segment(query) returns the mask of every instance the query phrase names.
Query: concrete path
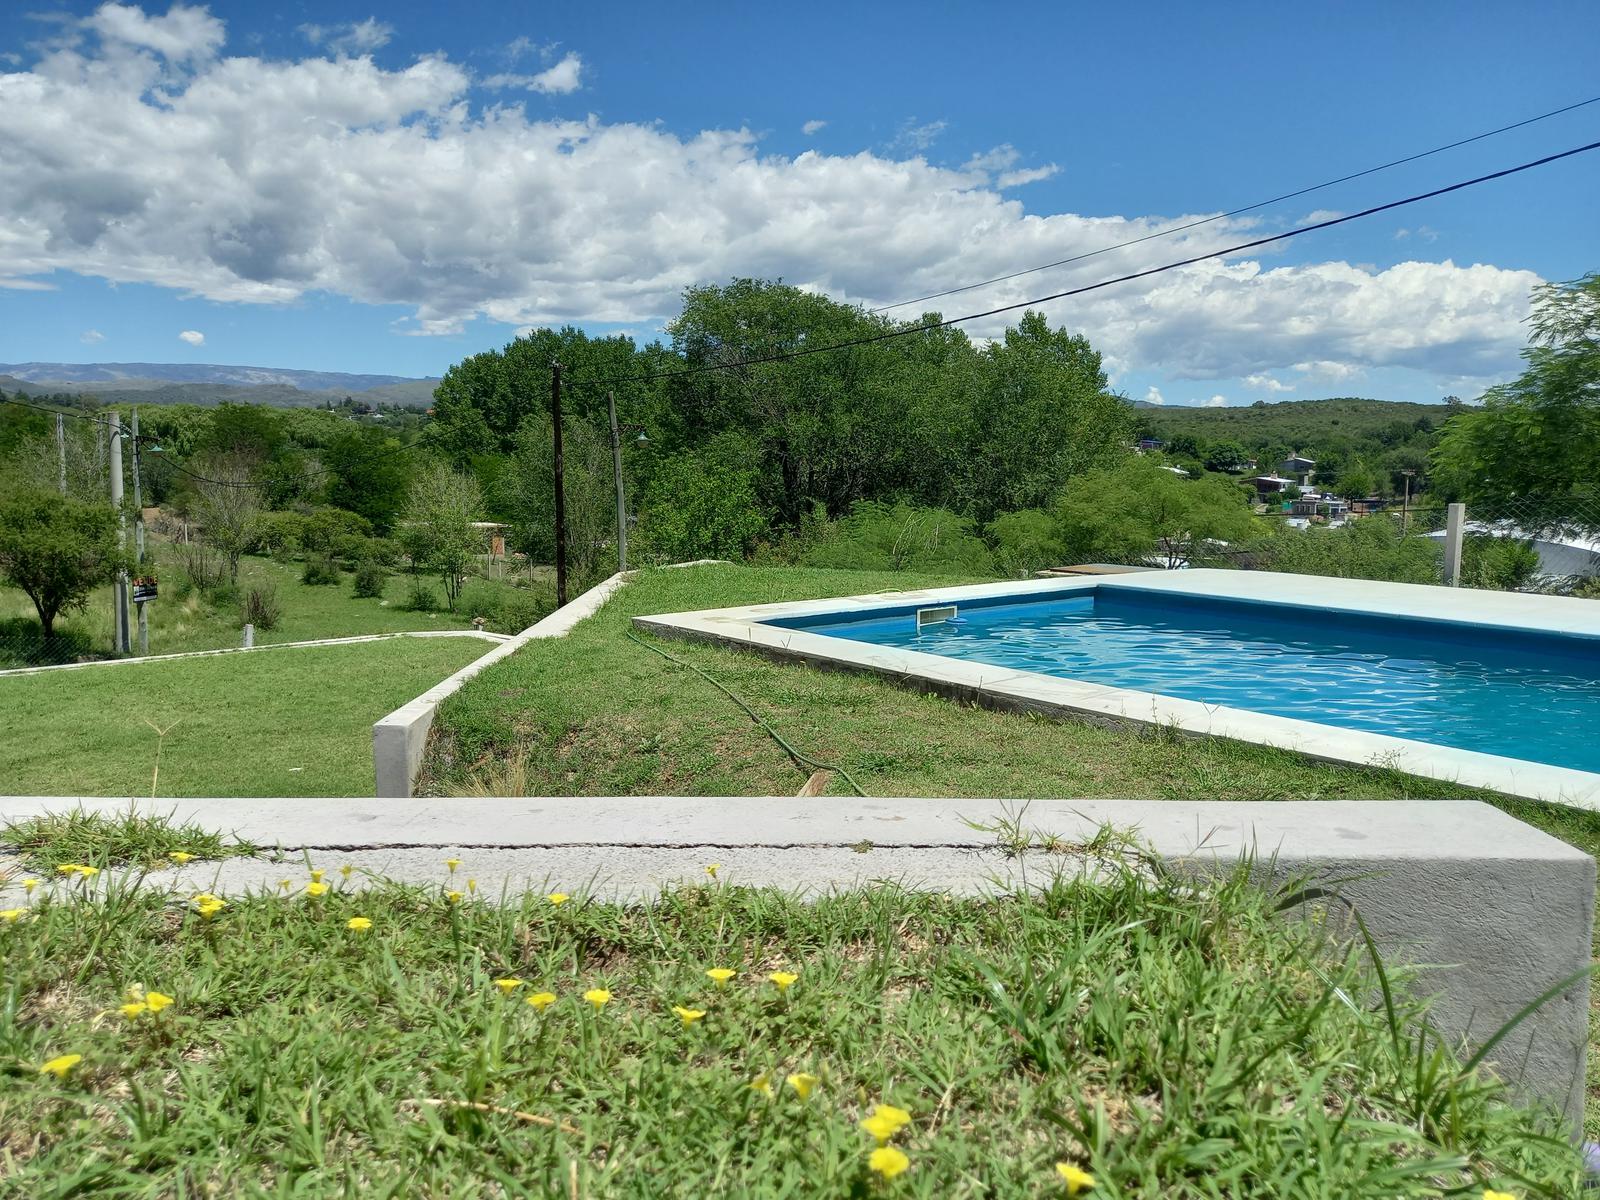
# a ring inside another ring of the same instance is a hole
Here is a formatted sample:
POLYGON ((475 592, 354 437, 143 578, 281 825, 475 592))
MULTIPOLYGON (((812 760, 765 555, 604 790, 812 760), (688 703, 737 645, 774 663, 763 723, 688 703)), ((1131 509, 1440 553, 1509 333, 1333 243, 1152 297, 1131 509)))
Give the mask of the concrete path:
POLYGON ((168 661, 279 649, 354 644, 408 637, 430 638, 449 637, 468 637, 499 644, 510 641, 512 636, 469 629, 443 630, 396 631, 382 634, 349 636, 337 638, 261 644, 250 647, 237 647, 159 655, 138 656, 0 670, 0 677, 36 674, 50 672, 168 661))

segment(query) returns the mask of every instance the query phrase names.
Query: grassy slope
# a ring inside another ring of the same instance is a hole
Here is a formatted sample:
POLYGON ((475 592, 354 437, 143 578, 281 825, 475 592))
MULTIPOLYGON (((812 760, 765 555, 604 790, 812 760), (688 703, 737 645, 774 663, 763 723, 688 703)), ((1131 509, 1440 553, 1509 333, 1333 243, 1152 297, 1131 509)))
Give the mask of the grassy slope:
POLYGON ((1392 1200, 1510 1188, 1518 1195, 1573 1195, 1577 1153, 1477 1081, 1417 1069, 1411 1042, 1392 1043, 1365 959, 1328 954, 1326 941, 1273 916, 1271 901, 1240 876, 1210 892, 1133 873, 1073 881, 1014 900, 961 900, 882 887, 816 901, 722 885, 679 890, 648 909, 528 898, 506 905, 442 897, 459 874, 435 887, 347 893, 334 871, 331 895, 237 898, 209 922, 152 889, 95 903, 40 902, 27 918, 0 926, 11 999, 0 1011, 0 1128, 15 1195, 489 1197, 1029 1197, 1066 1195, 1056 1162, 1087 1168, 1099 1183, 1089 1197, 1392 1200), (910 1167, 884 1184, 869 1175, 873 1139, 858 1123, 879 1102, 906 1109, 909 1121, 890 1136, 910 1167), (118 1011, 131 984, 173 998, 158 1014, 118 1011), (68 1053, 82 1058, 59 1080, 38 1067, 68 1053), (738 972, 720 991, 704 975, 715 965, 738 972), (798 976, 785 994, 766 978, 776 969, 798 976), (556 998, 541 1014, 525 1000, 545 988, 556 998), (581 995, 592 987, 611 994, 598 1012, 581 995), (689 1026, 673 1007, 704 1014, 689 1026))
MULTIPOLYGON (((779 747, 708 683, 626 638, 631 615, 951 583, 899 574, 725 566, 645 573, 567 639, 535 643, 487 671, 444 705, 430 767, 440 787, 512 784, 527 794, 794 794, 805 779, 779 747), (495 779, 504 762, 515 763, 514 779, 495 779)), ((771 661, 751 654, 675 641, 657 644, 703 668, 738 693, 805 754, 844 766, 868 792, 885 795, 1259 799, 1476 795, 1464 788, 1384 771, 1317 764, 1292 754, 1236 743, 1182 740, 1160 732, 1142 735, 968 708, 869 677, 771 661)))
MULTIPOLYGON (((473 613, 468 602, 457 612, 414 612, 401 607, 413 580, 409 575, 392 575, 383 598, 355 598, 350 574, 343 574, 338 585, 309 586, 301 582, 301 565, 248 556, 241 561, 240 589, 272 583, 284 616, 275 630, 257 630, 257 644, 320 639, 374 633, 470 627, 473 613)), ((164 596, 147 606, 152 655, 234 647, 241 642, 240 620, 235 607, 216 612, 195 595, 180 600, 176 596, 177 567, 169 561, 156 564, 163 583, 164 596)), ((95 649, 108 650, 112 640, 111 588, 97 589, 86 611, 68 614, 57 623, 63 635, 81 634, 95 649)), ((37 619, 31 602, 17 589, 0 588, 0 666, 22 664, 5 662, 4 624, 12 620, 37 629, 37 619)), ((513 591, 509 585, 475 578, 468 583, 466 597, 513 591)), ((426 579, 436 596, 443 596, 436 579, 426 579)))
POLYGON ((370 795, 374 784, 369 728, 372 722, 492 648, 477 638, 407 639, 345 646, 297 648, 156 663, 93 667, 0 679, 0 713, 5 713, 5 736, 0 739, 0 793, 60 795, 150 795, 158 738, 147 721, 169 731, 161 748, 158 794, 172 796, 370 795))

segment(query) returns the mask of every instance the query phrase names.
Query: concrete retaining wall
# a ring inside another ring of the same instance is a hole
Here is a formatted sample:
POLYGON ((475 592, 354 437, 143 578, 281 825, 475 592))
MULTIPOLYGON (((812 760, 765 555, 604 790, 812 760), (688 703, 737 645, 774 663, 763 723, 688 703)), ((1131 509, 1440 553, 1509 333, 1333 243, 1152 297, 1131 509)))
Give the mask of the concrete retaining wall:
MULTIPOLYGON (((0 798, 0 819, 85 808, 125 812, 129 805, 245 838, 398 879, 438 884, 446 856, 460 857, 487 895, 554 888, 641 899, 674 882, 703 882, 705 863, 720 861, 723 881, 817 893, 889 880, 944 892, 983 893, 1028 886, 1058 871, 1082 869, 1081 859, 1039 852, 1007 856, 992 833, 973 828, 1015 822, 1026 830, 1080 840, 1106 824, 1133 829, 1159 856, 1180 869, 1209 872, 1252 855, 1264 881, 1335 880, 1344 899, 1358 907, 1387 959, 1429 965, 1421 985, 1434 998, 1433 1021, 1446 1036, 1480 1044, 1529 1001, 1590 964, 1596 864, 1584 854, 1482 803, 1468 801, 1260 802, 654 797, 455 799, 448 802, 341 799, 231 800, 0 798)), ((1503 1075, 1577 1122, 1582 1114, 1589 986, 1586 978, 1544 1006, 1496 1048, 1493 1058, 1503 1075)), ((150 877, 181 889, 225 892, 274 887, 283 865, 264 858, 197 864, 150 877)))
POLYGON ((439 704, 488 666, 503 659, 533 640, 565 636, 578 622, 594 614, 632 575, 619 572, 472 662, 421 695, 377 721, 371 730, 376 782, 375 794, 380 797, 410 797, 425 749, 427 737, 439 704))

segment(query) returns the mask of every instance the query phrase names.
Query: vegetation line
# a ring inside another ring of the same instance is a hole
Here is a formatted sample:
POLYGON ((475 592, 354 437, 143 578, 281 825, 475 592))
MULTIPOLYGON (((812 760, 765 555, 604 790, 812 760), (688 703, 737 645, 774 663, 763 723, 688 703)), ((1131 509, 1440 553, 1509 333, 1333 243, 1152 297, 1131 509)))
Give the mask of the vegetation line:
POLYGON ((809 775, 814 770, 826 770, 838 774, 858 796, 865 798, 866 794, 847 771, 841 766, 820 761, 804 755, 778 733, 774 727, 751 708, 742 698, 701 668, 671 654, 628 631, 625 636, 630 640, 658 654, 677 665, 690 669, 728 696, 761 728, 778 743, 801 770, 809 775))

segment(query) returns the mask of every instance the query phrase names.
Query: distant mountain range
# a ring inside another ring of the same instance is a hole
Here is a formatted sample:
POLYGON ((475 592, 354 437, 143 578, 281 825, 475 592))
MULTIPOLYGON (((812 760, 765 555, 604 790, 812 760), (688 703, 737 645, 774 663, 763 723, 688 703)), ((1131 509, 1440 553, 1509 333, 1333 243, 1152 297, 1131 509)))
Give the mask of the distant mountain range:
POLYGON ((210 364, 110 363, 80 364, 30 362, 0 365, 0 389, 34 394, 91 393, 105 403, 178 403, 212 405, 228 401, 261 403, 284 407, 316 407, 349 394, 370 403, 428 407, 438 379, 210 364))

